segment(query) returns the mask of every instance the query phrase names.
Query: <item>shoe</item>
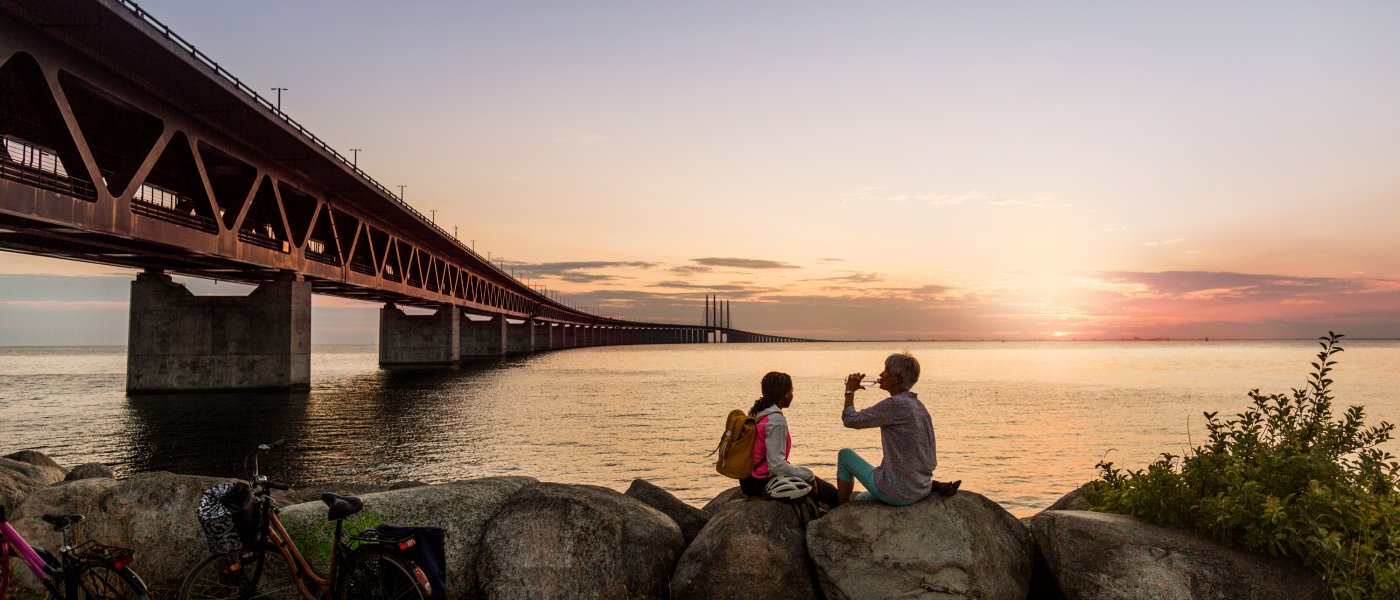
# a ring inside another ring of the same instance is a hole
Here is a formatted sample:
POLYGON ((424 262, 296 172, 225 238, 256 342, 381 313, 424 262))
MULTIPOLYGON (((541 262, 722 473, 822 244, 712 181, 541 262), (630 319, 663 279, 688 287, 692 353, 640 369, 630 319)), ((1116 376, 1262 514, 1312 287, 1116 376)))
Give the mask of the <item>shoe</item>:
POLYGON ((949 497, 954 496, 961 484, 961 479, 950 483, 934 481, 933 484, 933 491, 944 497, 949 497))

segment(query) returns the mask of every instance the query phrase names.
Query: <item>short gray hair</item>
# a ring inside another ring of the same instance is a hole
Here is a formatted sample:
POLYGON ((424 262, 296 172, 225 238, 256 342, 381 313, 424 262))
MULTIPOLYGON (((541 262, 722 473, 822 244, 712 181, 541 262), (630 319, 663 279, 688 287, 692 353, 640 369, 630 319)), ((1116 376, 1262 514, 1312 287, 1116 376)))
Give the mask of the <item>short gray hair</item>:
POLYGON ((910 388, 918 381, 920 374, 920 364, 914 356, 906 351, 906 352, 889 355, 885 361, 885 370, 890 373, 899 377, 903 387, 910 388))

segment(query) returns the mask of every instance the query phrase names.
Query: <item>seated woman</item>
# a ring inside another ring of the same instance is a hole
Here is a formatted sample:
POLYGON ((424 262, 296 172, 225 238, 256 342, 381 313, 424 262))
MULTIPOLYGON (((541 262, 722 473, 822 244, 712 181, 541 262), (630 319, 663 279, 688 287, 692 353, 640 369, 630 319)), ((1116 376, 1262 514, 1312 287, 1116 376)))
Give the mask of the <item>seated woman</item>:
POLYGON ((837 465, 838 503, 845 503, 851 499, 855 479, 859 479, 867 491, 855 496, 855 500, 875 499, 890 505, 902 506, 914 503, 935 491, 945 496, 953 495, 962 482, 943 483, 932 480, 932 474, 937 465, 935 435, 930 415, 911 387, 918 381, 920 370, 919 362, 907 352, 888 356, 878 380, 879 387, 891 396, 863 410, 857 411, 854 407, 855 392, 861 389, 864 373, 853 373, 846 379, 842 420, 845 427, 858 429, 880 427, 883 455, 880 467, 874 467, 852 450, 846 447, 839 451, 837 465))
MULTIPOLYGON (((773 479, 788 476, 799 479, 810 487, 817 503, 832 507, 836 506, 836 488, 817 477, 810 469, 790 464, 788 460, 792 442, 787 422, 782 410, 790 406, 794 398, 792 379, 786 373, 770 372, 764 376, 761 383, 762 397, 755 402, 748 414, 756 419, 757 437, 754 442, 753 455, 755 466, 751 475, 740 480, 740 487, 745 495, 755 497, 766 496, 768 485, 773 479)), ((783 497, 790 497, 790 494, 774 494, 783 497)))

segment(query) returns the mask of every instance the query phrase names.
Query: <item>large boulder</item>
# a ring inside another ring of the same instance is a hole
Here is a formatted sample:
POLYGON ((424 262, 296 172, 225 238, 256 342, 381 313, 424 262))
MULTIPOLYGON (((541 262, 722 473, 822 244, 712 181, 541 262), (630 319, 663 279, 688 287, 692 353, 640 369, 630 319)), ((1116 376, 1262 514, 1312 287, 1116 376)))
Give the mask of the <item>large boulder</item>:
POLYGON ((63 466, 42 452, 35 450, 22 450, 4 456, 4 458, 26 463, 33 465, 53 468, 64 470, 63 466))
POLYGON ((218 478, 178 475, 163 472, 139 473, 123 480, 100 478, 67 482, 35 491, 23 500, 11 516, 11 522, 32 544, 56 548, 62 538, 40 519, 45 514, 77 513, 85 515, 85 537, 101 543, 131 548, 137 552, 133 567, 154 591, 153 598, 171 595, 187 572, 209 552, 195 511, 201 491, 225 480, 218 478))
POLYGON ((1045 511, 1030 519, 1030 529, 1058 586, 1067 598, 1164 600, 1173 599, 1278 599, 1326 597, 1321 582, 1295 562, 1245 552, 1207 539, 1193 532, 1153 525, 1128 516, 1081 511, 1045 511))
POLYGON ((375 484, 344 482, 331 482, 284 490, 274 490, 270 493, 278 506, 287 506, 309 502, 318 502, 323 493, 329 492, 341 495, 349 495, 360 496, 389 490, 388 486, 375 484))
MULTIPOLYGON (((372 528, 381 524, 428 525, 442 527, 446 535, 447 591, 450 598, 471 598, 476 585, 475 563, 482 534, 493 514, 519 489, 538 483, 535 479, 526 477, 494 477, 359 495, 365 509, 346 520, 346 528, 353 531, 372 528)), ((324 568, 328 563, 334 523, 327 520, 327 507, 318 500, 284 508, 278 516, 305 556, 319 568, 324 568)))
POLYGON ((34 479, 19 471, 8 469, 0 468, 0 507, 11 509, 19 504, 22 499, 32 492, 45 487, 43 483, 34 479))
POLYGON ((871 598, 975 598, 1021 600, 1027 596, 1033 563, 1033 545, 1025 526, 1001 506, 974 492, 962 491, 951 497, 933 495, 912 505, 897 507, 871 501, 854 502, 840 507, 808 526, 806 545, 816 567, 822 590, 829 600, 871 598))
POLYGON ((545 483, 521 489, 505 504, 486 527, 476 565, 479 597, 488 599, 517 598, 658 598, 665 596, 668 578, 684 544, 679 527, 667 516, 641 502, 610 489, 594 486, 545 483))
POLYGON ((1083 496, 1083 493, 1093 482, 1085 484, 1066 494, 1044 510, 1073 510, 1084 511, 1092 509, 1089 503, 1083 496))
POLYGON ((35 481, 44 486, 63 481, 66 475, 66 471, 60 467, 42 465, 6 458, 0 458, 0 469, 18 473, 35 481))
POLYGON ((701 510, 707 513, 715 514, 728 503, 737 500, 747 498, 747 497, 738 486, 726 490, 717 495, 706 504, 701 510))
POLYGON ((84 479, 101 478, 114 478, 115 474, 106 464, 93 462, 81 464, 70 470, 65 477, 65 481, 75 481, 84 479))
POLYGON ((726 598, 812 599, 818 597, 806 551, 803 519, 793 505, 768 499, 740 497, 726 502, 688 547, 677 565, 671 581, 672 600, 726 598))
POLYGON ((663 489, 642 479, 635 479, 625 494, 640 501, 670 517, 681 529, 685 544, 688 545, 711 518, 711 514, 691 506, 663 489))

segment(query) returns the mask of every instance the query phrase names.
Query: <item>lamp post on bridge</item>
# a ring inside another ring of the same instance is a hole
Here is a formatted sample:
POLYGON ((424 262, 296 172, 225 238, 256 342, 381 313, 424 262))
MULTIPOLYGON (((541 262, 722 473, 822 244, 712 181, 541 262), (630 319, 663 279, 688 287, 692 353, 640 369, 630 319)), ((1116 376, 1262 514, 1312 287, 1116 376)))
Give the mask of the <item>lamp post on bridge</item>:
POLYGON ((406 185, 399 185, 397 186, 400 190, 399 201, 405 201, 405 191, 406 185))
POLYGON ((350 149, 353 155, 352 160, 352 167, 358 169, 357 165, 358 153, 363 149, 355 148, 350 149))
POLYGON ((280 114, 282 111, 281 106, 281 102, 282 92, 287 90, 290 88, 280 87, 270 88, 276 92, 276 109, 280 114))

